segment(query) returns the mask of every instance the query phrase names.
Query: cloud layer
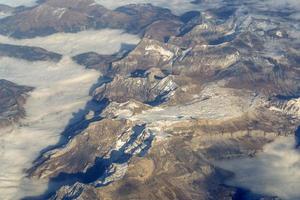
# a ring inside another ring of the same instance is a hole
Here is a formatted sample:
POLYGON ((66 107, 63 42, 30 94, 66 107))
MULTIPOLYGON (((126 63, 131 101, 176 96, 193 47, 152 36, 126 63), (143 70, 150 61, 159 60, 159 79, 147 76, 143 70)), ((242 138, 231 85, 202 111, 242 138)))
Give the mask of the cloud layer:
POLYGON ((22 6, 33 6, 35 5, 37 0, 0 0, 0 4, 3 4, 8 5, 13 7, 22 6))
POLYGON ((270 7, 272 7, 280 9, 281 8, 285 8, 298 9, 300 8, 300 4, 299 0, 265 0, 267 1, 263 1, 260 3, 264 3, 268 5, 270 9, 270 7))
POLYGON ((300 195, 299 191, 300 185, 300 153, 298 149, 295 149, 295 141, 293 137, 283 137, 278 139, 274 142, 265 146, 264 152, 259 154, 255 158, 231 160, 222 162, 217 164, 219 166, 235 173, 235 178, 229 181, 228 184, 234 186, 247 188, 254 192, 259 194, 274 195, 283 199, 292 200, 300 199, 300 195))
POLYGON ((6 199, 17 199, 30 191, 30 193, 39 193, 43 190, 45 185, 38 183, 27 180, 24 177, 23 169, 30 167, 31 163, 42 149, 57 142, 60 134, 67 124, 73 113, 82 108, 89 99, 88 94, 91 85, 96 82, 99 75, 96 71, 86 70, 81 66, 77 65, 69 58, 65 57, 60 63, 56 64, 45 62, 41 62, 31 63, 10 58, 4 58, 0 59, 1 66, 0 71, 0 79, 4 78, 17 83, 36 87, 29 98, 25 108, 28 116, 22 121, 22 125, 8 132, 0 129, 0 158, 1 162, 0 169, 0 195, 6 199), (35 188, 37 184, 40 186, 35 188))
POLYGON ((0 43, 1 43, 30 46, 35 46, 39 47, 58 53, 65 55, 72 56, 91 51, 101 54, 112 54, 116 52, 120 49, 122 43, 131 44, 136 44, 141 40, 138 36, 125 33, 121 30, 104 29, 96 31, 92 30, 79 32, 80 33, 59 33, 44 37, 39 37, 28 39, 15 39, 4 36, 0 36, 0 43))

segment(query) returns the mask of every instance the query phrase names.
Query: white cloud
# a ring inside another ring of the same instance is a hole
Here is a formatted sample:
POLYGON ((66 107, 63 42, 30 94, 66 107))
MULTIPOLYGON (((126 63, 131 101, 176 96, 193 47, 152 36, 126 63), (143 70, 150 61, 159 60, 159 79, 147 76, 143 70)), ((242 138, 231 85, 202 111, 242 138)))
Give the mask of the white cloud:
POLYGON ((121 30, 111 29, 105 29, 96 31, 94 30, 84 31, 76 33, 60 33, 54 34, 44 37, 39 37, 28 39, 15 39, 4 36, 0 36, 0 42, 3 43, 20 45, 41 47, 50 51, 56 52, 65 55, 73 56, 78 54, 87 52, 92 51, 96 52, 100 54, 112 54, 116 52, 120 49, 122 43, 132 44, 136 44, 141 40, 138 36, 125 33, 121 30))
POLYGON ((0 4, 3 4, 8 5, 13 7, 22 6, 27 6, 27 7, 36 5, 36 1, 38 0, 0 0, 0 4))
POLYGON ((298 149, 295 149, 295 141, 293 137, 283 137, 276 140, 276 141, 265 146, 263 153, 259 153, 255 158, 231 160, 218 163, 217 165, 222 167, 235 173, 235 178, 227 183, 234 186, 247 188, 256 193, 271 195, 275 195, 283 199, 292 200, 300 199, 300 153, 298 149))

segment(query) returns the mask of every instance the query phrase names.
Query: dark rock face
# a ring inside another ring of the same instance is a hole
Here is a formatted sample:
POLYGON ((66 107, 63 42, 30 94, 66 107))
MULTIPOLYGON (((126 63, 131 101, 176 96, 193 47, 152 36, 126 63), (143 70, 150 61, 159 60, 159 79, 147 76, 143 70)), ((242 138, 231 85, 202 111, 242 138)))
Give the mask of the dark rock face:
POLYGON ((118 137, 126 132, 129 126, 126 125, 126 121, 118 120, 111 120, 107 119, 92 124, 83 132, 71 141, 62 152, 58 151, 59 152, 54 151, 43 158, 44 162, 36 168, 32 168, 30 171, 30 175, 35 177, 44 178, 54 177, 62 172, 70 174, 74 174, 80 172, 86 172, 96 162, 96 158, 102 157, 109 153, 109 151, 113 148, 118 137), (78 160, 81 160, 81 165, 78 164, 78 160), (53 162, 55 158, 56 162, 53 162))
POLYGON ((95 69, 100 71, 104 74, 108 74, 110 69, 111 63, 119 59, 119 55, 100 55, 96 53, 92 52, 88 52, 90 53, 86 53, 75 56, 73 58, 78 64, 83 65, 86 67, 90 69, 95 69))
POLYGON ((25 104, 27 96, 27 93, 33 90, 33 88, 32 87, 22 86, 17 85, 9 81, 5 80, 0 80, 0 127, 10 125, 25 116, 24 104, 25 104))
POLYGON ((50 52, 44 49, 36 47, 20 46, 16 45, 2 44, 0 42, 0 57, 12 57, 26 60, 31 61, 47 61, 58 62, 62 57, 62 55, 52 52, 50 52))

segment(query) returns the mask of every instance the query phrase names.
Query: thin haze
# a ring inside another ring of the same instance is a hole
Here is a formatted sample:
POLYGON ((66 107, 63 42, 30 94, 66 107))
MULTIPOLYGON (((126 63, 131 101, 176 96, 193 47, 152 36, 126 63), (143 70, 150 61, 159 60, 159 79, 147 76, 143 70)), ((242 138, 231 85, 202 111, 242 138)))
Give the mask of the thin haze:
MULTIPOLYGON (((35 89, 30 95, 25 106, 27 114, 26 118, 22 121, 20 126, 16 126, 11 130, 0 130, 0 195, 2 200, 14 200, 29 195, 34 195, 41 194, 45 189, 47 183, 39 182, 35 180, 31 181, 25 178, 24 169, 31 167, 33 161, 42 149, 57 142, 61 133, 64 129, 72 117, 73 113, 84 107, 86 102, 90 99, 89 94, 90 87, 96 82, 100 75, 99 73, 93 70, 88 70, 81 66, 73 62, 69 56, 70 52, 76 53, 87 50, 93 51, 96 45, 90 42, 87 37, 81 37, 83 33, 79 33, 75 39, 66 41, 60 40, 62 47, 65 43, 70 49, 60 51, 65 54, 63 58, 59 63, 45 62, 29 62, 12 58, 0 58, 0 79, 6 79, 16 83, 35 87, 35 89), (77 43, 85 45, 83 50, 77 43)), ((134 36, 123 37, 122 32, 118 36, 117 32, 105 30, 104 33, 100 31, 96 33, 101 36, 96 40, 92 37, 97 46, 97 49, 101 49, 101 53, 107 54, 116 53, 119 49, 122 43, 129 42, 127 38, 137 38, 134 36), (113 32, 114 34, 106 35, 113 32)), ((46 47, 48 43, 38 43, 35 38, 32 41, 28 40, 28 44, 46 47)), ((52 48, 49 50, 57 50, 52 48)))

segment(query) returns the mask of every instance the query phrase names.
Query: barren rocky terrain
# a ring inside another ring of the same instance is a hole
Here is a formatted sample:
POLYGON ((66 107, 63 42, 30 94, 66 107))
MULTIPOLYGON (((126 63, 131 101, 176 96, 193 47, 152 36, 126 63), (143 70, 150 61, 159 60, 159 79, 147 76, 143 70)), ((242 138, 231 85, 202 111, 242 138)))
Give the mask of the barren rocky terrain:
MULTIPOLYGON (((227 1, 195 1, 187 3, 183 14, 179 14, 176 1, 129 1, 117 7, 110 8, 109 3, 103 0, 43 0, 31 7, 18 7, 0 6, 0 12, 8 15, 0 18, 0 33, 2 37, 0 47, 0 68, 9 64, 10 59, 18 59, 35 66, 41 64, 43 75, 38 80, 51 80, 45 85, 41 81, 32 83, 41 85, 37 94, 30 97, 32 87, 20 86, 5 80, 0 81, 0 125, 10 123, 17 127, 15 134, 24 127, 42 131, 39 137, 43 137, 43 130, 47 130, 48 138, 57 138, 42 149, 35 149, 26 165, 18 168, 24 178, 16 188, 17 197, 5 193, 6 185, 0 185, 0 194, 1 199, 102 200, 135 199, 158 200, 257 200, 300 199, 300 194, 283 185, 300 186, 297 181, 300 159, 298 153, 300 114, 300 24, 298 12, 300 8, 291 1, 227 1), (120 29, 116 37, 99 38, 102 51, 90 47, 90 40, 83 49, 79 33, 92 30, 100 36, 110 33, 108 29, 120 29), (19 123, 23 118, 26 122, 26 98, 34 98, 35 102, 49 105, 49 114, 40 114, 34 106, 30 104, 31 117, 28 123, 19 123), (70 49, 55 52, 56 47, 43 45, 43 38, 54 42, 59 41, 70 49), (23 191, 24 179, 30 183, 23 191), (69 40, 63 34, 75 34, 69 40), (98 81, 90 83, 97 75, 98 81), (36 190, 39 183, 44 187, 36 190), (61 120, 58 127, 55 122, 61 120)), ((7 70, 10 77, 14 73, 7 70)))

